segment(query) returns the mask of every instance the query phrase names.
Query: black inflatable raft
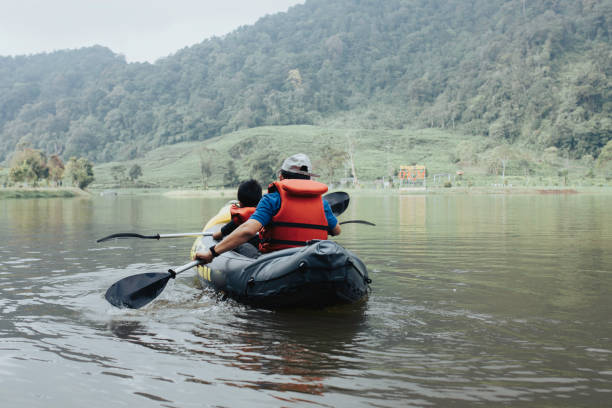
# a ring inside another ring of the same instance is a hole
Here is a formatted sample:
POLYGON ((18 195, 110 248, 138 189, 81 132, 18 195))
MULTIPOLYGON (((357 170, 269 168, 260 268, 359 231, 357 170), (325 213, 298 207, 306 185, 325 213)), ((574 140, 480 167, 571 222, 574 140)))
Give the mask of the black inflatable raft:
MULTIPOLYGON (((207 265, 198 267, 198 279, 203 286, 209 286, 241 303, 267 308, 304 307, 319 308, 334 305, 358 302, 365 299, 369 292, 370 281, 366 267, 358 257, 332 240, 321 240, 304 247, 285 249, 253 258, 234 251, 223 253, 207 265)), ((204 230, 214 232, 230 220, 229 204, 208 222, 204 230)), ((217 242, 211 236, 197 238, 192 248, 192 253, 205 250, 217 242)))

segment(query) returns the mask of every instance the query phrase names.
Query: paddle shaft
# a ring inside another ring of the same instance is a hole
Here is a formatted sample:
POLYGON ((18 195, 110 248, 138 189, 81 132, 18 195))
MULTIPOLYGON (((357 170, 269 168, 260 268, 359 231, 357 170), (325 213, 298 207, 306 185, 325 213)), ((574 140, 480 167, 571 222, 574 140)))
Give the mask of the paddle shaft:
MULTIPOLYGON (((97 240, 98 243, 113 239, 129 238, 150 239, 175 238, 186 237, 209 236, 214 234, 210 232, 196 232, 180 233, 160 234, 150 235, 148 236, 136 233, 115 233, 97 240)), ((339 216, 348 206, 350 199, 349 195, 344 192, 335 192, 325 195, 323 198, 327 200, 335 216, 339 216)))
POLYGON ((211 236, 214 234, 210 232, 194 232, 192 233, 182 233, 164 234, 160 234, 156 235, 160 238, 172 238, 180 237, 201 236, 211 236))
POLYGON ((181 233, 163 234, 159 234, 148 236, 143 235, 136 233, 115 233, 97 240, 98 243, 106 241, 112 239, 131 238, 150 239, 154 239, 158 240, 162 238, 175 238, 182 237, 205 236, 212 236, 213 233, 209 232, 191 232, 189 233, 181 233))
POLYGON ((173 278, 177 275, 183 272, 201 264, 202 264, 202 260, 195 260, 187 264, 181 266, 177 268, 172 268, 167 271, 174 276, 173 277, 173 278))
POLYGON ((362 220, 348 220, 346 221, 339 222, 340 225, 351 223, 356 223, 368 225, 373 226, 377 225, 368 221, 362 220))

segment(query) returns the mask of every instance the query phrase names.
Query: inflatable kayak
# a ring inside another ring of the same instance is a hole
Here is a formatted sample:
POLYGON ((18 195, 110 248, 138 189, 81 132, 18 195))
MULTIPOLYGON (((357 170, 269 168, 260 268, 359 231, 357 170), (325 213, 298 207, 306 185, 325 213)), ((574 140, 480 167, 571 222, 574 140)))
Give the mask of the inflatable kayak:
MULTIPOLYGON (((340 304, 354 303, 365 299, 369 292, 370 281, 366 267, 358 257, 332 240, 320 240, 303 247, 285 249, 266 254, 260 254, 249 244, 245 244, 236 250, 223 253, 207 265, 198 266, 197 278, 203 287, 211 287, 224 295, 244 304, 267 308, 303 307, 318 308, 340 304)), ((214 232, 230 221, 230 203, 224 207, 204 227, 204 232, 214 232)), ((212 237, 204 236, 196 239, 191 250, 191 256, 197 251, 203 251, 216 243, 212 237)))

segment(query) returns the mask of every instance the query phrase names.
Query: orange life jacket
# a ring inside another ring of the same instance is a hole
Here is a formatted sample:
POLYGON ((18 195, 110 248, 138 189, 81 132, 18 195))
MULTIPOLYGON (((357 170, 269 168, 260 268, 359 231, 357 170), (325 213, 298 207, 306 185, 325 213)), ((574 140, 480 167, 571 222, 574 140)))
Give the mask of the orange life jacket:
POLYGON ((276 191, 280 194, 281 205, 279 210, 268 225, 264 227, 260 233, 261 240, 260 247, 260 252, 270 252, 282 249, 306 245, 308 241, 315 239, 327 239, 328 233, 328 225, 323 206, 322 195, 329 189, 325 184, 310 180, 294 179, 288 179, 271 183, 268 189, 269 193, 276 191))
POLYGON ((230 211, 231 219, 236 226, 240 225, 250 218, 250 217, 255 211, 256 207, 240 207, 234 204, 230 207, 230 211))

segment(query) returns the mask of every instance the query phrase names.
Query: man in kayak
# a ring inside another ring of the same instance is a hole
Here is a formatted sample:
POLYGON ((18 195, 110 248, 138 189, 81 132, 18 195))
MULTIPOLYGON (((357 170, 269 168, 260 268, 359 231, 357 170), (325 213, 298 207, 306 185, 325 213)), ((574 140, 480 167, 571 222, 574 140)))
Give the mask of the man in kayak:
POLYGON ((308 241, 319 239, 326 239, 328 234, 334 236, 341 234, 341 229, 327 201, 323 200, 322 196, 327 190, 327 185, 312 180, 312 166, 309 158, 305 154, 299 153, 288 158, 283 162, 279 174, 279 180, 271 184, 268 188, 268 194, 262 197, 255 211, 248 220, 241 225, 219 243, 210 247, 209 250, 197 252, 194 257, 207 263, 211 262, 213 258, 224 252, 230 251, 251 239, 259 232, 261 242, 259 246, 260 251, 266 253, 286 248, 307 245, 308 241))

